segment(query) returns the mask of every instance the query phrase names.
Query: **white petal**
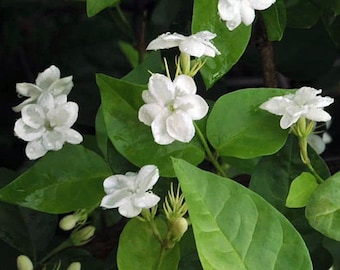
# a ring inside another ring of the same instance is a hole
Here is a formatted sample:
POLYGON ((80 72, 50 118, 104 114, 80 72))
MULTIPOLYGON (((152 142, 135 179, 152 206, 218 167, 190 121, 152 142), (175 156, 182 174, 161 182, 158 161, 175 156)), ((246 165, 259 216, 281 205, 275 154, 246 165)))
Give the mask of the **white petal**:
POLYGON ((197 32, 197 33, 192 35, 192 37, 199 38, 197 39, 207 40, 205 41, 213 39, 216 37, 216 34, 206 30, 204 31, 197 32))
POLYGON ((141 213, 142 208, 136 206, 132 204, 130 200, 128 200, 125 204, 121 205, 118 209, 119 213, 123 216, 128 217, 126 218, 131 218, 135 217, 141 213))
POLYGON ((151 95, 161 104, 165 104, 170 101, 174 98, 175 90, 175 88, 172 81, 167 77, 162 74, 159 74, 155 73, 157 74, 152 74, 152 75, 149 79, 148 85, 148 89, 151 95))
POLYGON ((76 103, 72 102, 68 102, 64 104, 63 104, 48 112, 47 117, 49 119, 51 127, 60 126, 66 126, 70 127, 74 124, 77 119, 78 115, 78 106, 76 103))
POLYGON ((156 103, 157 101, 148 90, 144 90, 142 93, 142 98, 145 103, 156 103))
POLYGON ((317 154, 320 154, 324 152, 326 147, 325 143, 320 136, 313 134, 311 134, 308 138, 308 142, 311 147, 315 150, 317 154))
POLYGON ((283 116, 280 121, 280 125, 282 129, 286 129, 288 128, 295 123, 296 123, 299 118, 299 116, 291 116, 287 114, 283 115, 283 116))
POLYGON ((16 106, 12 107, 13 111, 18 112, 20 112, 24 106, 33 102, 38 98, 36 97, 32 97, 30 98, 29 98, 23 101, 23 102, 16 106))
POLYGON ((152 50, 165 49, 175 47, 177 47, 182 40, 186 38, 182 35, 176 33, 172 34, 168 32, 161 35, 149 43, 149 44, 146 49, 147 50, 152 50))
POLYGON ((118 190, 116 191, 104 196, 101 201, 100 206, 109 209, 118 207, 126 203, 130 200, 131 194, 131 193, 125 190, 118 190))
POLYGON ((36 81, 36 85, 42 89, 45 90, 47 90, 51 84, 60 78, 60 71, 56 66, 52 65, 50 67, 45 70, 41 73, 39 73, 37 78, 36 81))
MULTIPOLYGON (((71 144, 78 144, 82 142, 83 140, 83 138, 81 134, 75 130, 73 129, 68 128, 64 131, 65 141, 71 144)), ((57 127, 56 129, 58 130, 57 127)))
POLYGON ((66 95, 63 94, 59 95, 55 97, 54 98, 55 107, 63 104, 67 103, 67 95, 66 95))
POLYGON ((24 106, 22 110, 22 119, 25 124, 30 127, 34 129, 38 129, 44 126, 46 117, 43 109, 40 105, 34 104, 30 104, 25 106, 24 106))
POLYGON ((193 138, 195 133, 195 129, 191 118, 186 114, 180 111, 179 111, 172 114, 167 118, 166 123, 166 129, 169 135, 176 140, 183 142, 189 142, 193 138))
POLYGON ((327 107, 328 106, 334 102, 334 99, 330 97, 326 96, 327 97, 324 97, 319 96, 315 98, 312 105, 319 108, 327 107))
POLYGON ((36 98, 42 93, 42 89, 41 89, 37 86, 33 84, 29 83, 17 83, 16 85, 16 89, 17 93, 23 96, 28 97, 36 97, 36 98))
POLYGON ((175 108, 183 111, 190 116, 192 120, 199 120, 203 118, 207 113, 209 108, 208 105, 204 99, 198 95, 187 95, 185 96, 176 98, 174 105, 175 108))
POLYGON ((34 129, 26 125, 21 118, 15 122, 14 131, 16 135, 17 136, 25 141, 32 141, 37 139, 41 137, 43 134, 45 130, 44 126, 38 129, 34 129))
POLYGON ((164 110, 155 118, 156 119, 152 122, 151 127, 152 132, 155 142, 159 144, 164 145, 172 143, 174 140, 168 133, 166 127, 166 120, 170 114, 171 113, 164 110))
POLYGON ((29 142, 28 143, 26 147, 25 152, 27 156, 30 160, 34 160, 43 156, 47 153, 47 150, 43 145, 40 139, 38 140, 37 140, 29 142))
POLYGON ((238 27, 241 23, 241 14, 237 14, 233 19, 226 21, 226 25, 229 30, 232 31, 238 27))
POLYGON ((138 120, 149 126, 151 126, 151 124, 159 113, 165 108, 161 106, 160 105, 155 103, 150 103, 152 104, 146 104, 141 107, 138 112, 138 120))
POLYGON ((141 208, 148 209, 154 206, 160 201, 160 197, 150 192, 144 192, 146 193, 135 195, 132 199, 132 204, 136 206, 141 208))
POLYGON ((237 12, 239 15, 240 11, 240 3, 241 2, 237 1, 239 3, 231 3, 231 1, 225 0, 219 0, 218 5, 218 12, 221 19, 227 21, 231 20, 236 17, 237 17, 237 12))
POLYGON ((247 1, 242 1, 241 8, 241 17, 242 21, 245 25, 249 25, 252 24, 255 18, 255 13, 254 9, 252 9, 249 5, 247 1))
POLYGON ((136 174, 127 176, 125 175, 119 174, 115 174, 117 175, 113 175, 106 178, 103 183, 104 191, 108 194, 113 192, 117 190, 132 189, 133 191, 134 187, 133 189, 133 185, 131 189, 131 181, 132 179, 134 181, 136 178, 136 174))
POLYGON ((328 132, 324 132, 322 136, 322 140, 323 140, 325 144, 331 143, 332 142, 332 138, 328 132))
POLYGON ((48 92, 44 91, 39 97, 37 101, 38 104, 43 108, 45 112, 47 112, 51 110, 55 107, 55 102, 52 94, 48 92))
POLYGON ((269 100, 260 105, 260 108, 264 110, 266 110, 273 114, 280 115, 284 115, 286 112, 286 107, 293 103, 288 99, 284 97, 280 96, 275 97, 269 99, 269 100))
POLYGON ((196 84, 195 83, 191 76, 185 75, 179 75, 174 79, 173 83, 175 87, 176 91, 176 96, 180 95, 181 96, 189 94, 195 94, 197 90, 196 84))
POLYGON ((247 0, 252 8, 258 10, 263 10, 268 8, 274 3, 275 3, 276 0, 247 0))
POLYGON ((317 95, 318 94, 322 92, 322 90, 317 90, 313 88, 309 87, 302 87, 296 91, 294 97, 294 103, 298 104, 299 105, 303 105, 311 103, 314 101, 317 95))
POLYGON ((319 122, 325 122, 331 120, 331 116, 325 111, 321 109, 315 108, 311 108, 308 112, 303 115, 307 118, 307 119, 319 122))
POLYGON ((65 138, 62 132, 57 131, 55 130, 51 130, 53 131, 48 131, 43 134, 42 139, 42 143, 47 150, 52 150, 57 151, 61 149, 65 141, 65 138))
POLYGON ((62 94, 68 95, 70 92, 73 86, 73 82, 72 81, 73 77, 71 76, 70 76, 57 80, 50 85, 48 89, 48 93, 49 92, 55 96, 62 94))
POLYGON ((140 191, 144 192, 151 189, 158 180, 159 178, 159 172, 158 168, 154 165, 146 165, 142 167, 138 173, 136 180, 137 188, 140 191))
POLYGON ((205 51, 205 46, 202 42, 191 37, 188 38, 180 43, 179 46, 180 51, 192 56, 196 57, 200 57, 204 55, 205 51))

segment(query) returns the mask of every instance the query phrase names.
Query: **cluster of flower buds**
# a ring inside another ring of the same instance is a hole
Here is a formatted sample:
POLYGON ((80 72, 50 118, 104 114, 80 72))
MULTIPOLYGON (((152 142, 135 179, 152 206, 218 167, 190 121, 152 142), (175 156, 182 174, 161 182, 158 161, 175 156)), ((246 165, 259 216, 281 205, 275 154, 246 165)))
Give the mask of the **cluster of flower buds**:
POLYGON ((29 97, 18 106, 12 107, 15 112, 21 112, 21 118, 17 120, 14 127, 14 131, 16 135, 23 140, 28 142, 25 151, 28 158, 32 160, 42 157, 50 150, 57 151, 61 149, 65 142, 73 144, 79 144, 83 140, 82 135, 70 127, 77 121, 79 107, 76 103, 67 101, 67 96, 73 87, 72 76, 60 78, 60 70, 53 65, 38 75, 34 84, 30 83, 18 83, 15 88, 20 96, 29 97))
POLYGON ((64 216, 59 222, 59 226, 62 230, 67 231, 74 229, 77 226, 83 225, 86 221, 88 216, 87 211, 84 209, 78 209, 77 211, 72 214, 64 216))

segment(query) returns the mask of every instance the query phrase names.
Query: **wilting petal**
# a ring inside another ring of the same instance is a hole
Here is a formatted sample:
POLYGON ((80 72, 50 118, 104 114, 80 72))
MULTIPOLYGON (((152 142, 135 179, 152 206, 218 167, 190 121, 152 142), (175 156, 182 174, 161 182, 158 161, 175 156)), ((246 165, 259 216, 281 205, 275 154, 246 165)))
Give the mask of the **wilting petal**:
POLYGON ((126 218, 131 218, 135 217, 141 213, 142 208, 136 206, 132 204, 130 200, 127 200, 126 203, 125 203, 118 208, 119 213, 123 216, 128 217, 126 218))
POLYGON ((45 90, 47 90, 52 83, 59 79, 60 79, 60 71, 56 66, 52 65, 50 67, 46 69, 41 73, 39 73, 37 78, 36 81, 36 85, 42 89, 45 90))
POLYGON ((322 109, 315 108, 311 108, 308 112, 303 115, 307 118, 307 119, 319 122, 325 122, 331 120, 331 116, 327 112, 322 109))
POLYGON ((42 93, 42 89, 41 89, 37 86, 33 84, 29 83, 17 83, 16 85, 16 89, 17 93, 23 96, 28 97, 36 97, 36 98, 42 93))
POLYGON ((68 95, 73 87, 73 83, 72 81, 73 77, 71 76, 70 76, 57 80, 50 85, 48 89, 48 93, 49 92, 55 96, 62 94, 68 95))
POLYGON ((48 112, 47 116, 49 120, 52 127, 59 126, 66 126, 70 127, 74 124, 77 119, 78 115, 78 106, 76 103, 72 102, 68 102, 64 104, 63 104, 48 112))
POLYGON ((138 189, 144 191, 150 190, 157 181, 159 178, 159 172, 158 168, 154 165, 146 165, 142 167, 138 173, 136 180, 136 184, 138 189))
MULTIPOLYGON (((81 134, 75 130, 70 128, 68 128, 63 131, 63 132, 66 142, 70 143, 71 144, 78 144, 82 142, 83 140, 83 138, 81 134)), ((56 129, 58 130, 57 127, 56 129)))
POLYGON ((132 204, 138 207, 147 209, 151 208, 157 204, 160 200, 160 197, 150 192, 146 192, 142 194, 138 194, 132 198, 132 204))
POLYGON ((181 96, 189 94, 195 94, 197 90, 196 84, 195 83, 191 76, 185 75, 179 75, 174 79, 173 83, 175 87, 176 91, 176 96, 181 96))
POLYGON ((175 47, 177 47, 181 41, 185 38, 183 35, 175 33, 172 34, 168 32, 157 37, 157 38, 150 42, 146 49, 147 50, 152 50, 165 49, 175 47))
POLYGON ((47 150, 43 145, 40 139, 37 140, 29 142, 28 143, 26 147, 25 152, 27 156, 30 160, 34 160, 43 156, 47 153, 47 150))
POLYGON ((152 133, 154 138, 155 142, 159 144, 164 145, 172 143, 174 140, 168 133, 167 131, 166 124, 167 117, 169 116, 169 113, 162 111, 155 119, 152 123, 151 126, 152 133))
POLYGON ((37 139, 41 137, 45 131, 45 128, 43 127, 36 129, 30 127, 25 124, 21 118, 15 122, 14 131, 16 135, 17 136, 23 140, 26 141, 32 141, 37 139))
POLYGON ((22 110, 22 121, 28 126, 34 129, 38 129, 44 126, 46 117, 43 109, 40 105, 34 104, 31 104, 24 106, 22 110))
POLYGON ((148 90, 149 90, 151 95, 161 104, 166 104, 166 103, 174 98, 175 90, 175 88, 172 81, 167 77, 161 74, 153 74, 152 75, 149 79, 148 86, 148 90))
POLYGON ((194 137, 195 131, 194 124, 193 126, 192 120, 188 115, 184 113, 179 111, 172 114, 167 118, 166 123, 166 129, 169 135, 176 140, 183 142, 188 142, 194 137))
POLYGON ((145 104, 139 109, 138 114, 138 120, 149 126, 151 126, 152 123, 157 116, 158 115, 159 115, 164 108, 158 104, 154 103, 150 103, 152 104, 145 104))
POLYGON ((53 150, 55 151, 60 150, 65 142, 65 138, 62 132, 57 131, 55 130, 51 130, 53 131, 48 131, 43 134, 42 139, 42 143, 47 150, 53 150))

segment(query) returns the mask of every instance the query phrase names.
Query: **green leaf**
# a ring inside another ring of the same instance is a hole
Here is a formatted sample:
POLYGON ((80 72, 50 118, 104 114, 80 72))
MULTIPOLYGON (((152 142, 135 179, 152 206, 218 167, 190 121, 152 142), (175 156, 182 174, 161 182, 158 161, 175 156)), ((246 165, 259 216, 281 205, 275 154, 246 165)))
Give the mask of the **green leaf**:
POLYGON ((147 164, 153 164, 158 167, 162 176, 169 177, 175 176, 171 162, 170 157, 180 157, 196 165, 203 161, 204 157, 204 153, 196 137, 189 143, 185 143, 175 142, 169 145, 159 145, 155 143, 151 132, 151 128, 147 126, 138 120, 138 110, 143 104, 142 97, 142 91, 147 87, 130 83, 99 74, 97 77, 97 83, 101 91, 103 112, 109 138, 119 153, 136 166, 140 167, 147 164))
POLYGON ((108 7, 113 7, 119 4, 120 2, 120 0, 86 0, 86 5, 87 15, 88 17, 92 17, 99 13, 101 11, 108 7))
POLYGON ((101 151, 105 158, 106 156, 107 158, 107 148, 108 138, 105 124, 104 119, 103 111, 101 105, 98 109, 95 120, 96 139, 98 147, 101 151))
POLYGON ((305 210, 306 217, 313 228, 330 238, 340 241, 340 177, 340 172, 339 172, 329 178, 324 182, 320 184, 310 198, 305 210))
POLYGON ((104 195, 102 184, 104 179, 111 174, 111 170, 103 160, 103 159, 93 152, 88 150, 80 145, 65 145, 63 149, 57 152, 50 152, 43 157, 33 166, 0 191, 0 200, 25 207, 48 213, 64 213, 73 211, 80 208, 86 208, 91 210, 97 206, 104 195))
MULTIPOLYGON (((312 1, 300 0, 286 0, 285 2, 286 6, 287 18, 287 26, 289 27, 300 28, 309 28, 316 24, 318 21, 322 11, 314 4, 310 2, 312 1)), ((325 1, 321 0, 324 2, 328 2, 329 1, 325 1)))
POLYGON ((182 160, 174 159, 173 164, 184 194, 193 228, 199 256, 204 269, 269 269, 299 269, 303 270, 312 269, 308 251, 301 237, 287 219, 261 197, 236 182, 199 169, 182 160))
POLYGON ((214 44, 221 53, 222 54, 213 58, 207 56, 207 61, 203 68, 200 71, 207 89, 209 88, 231 69, 234 64, 236 64, 239 59, 243 54, 248 44, 251 33, 251 27, 241 24, 238 28, 233 31, 228 30, 225 23, 220 18, 218 14, 217 7, 218 0, 212 0, 208 1, 204 0, 195 0, 194 4, 192 24, 192 34, 204 30, 208 30, 218 35, 213 41, 214 44))
MULTIPOLYGON (((120 236, 117 257, 118 268, 121 270, 148 270, 152 269, 173 270, 177 270, 180 258, 180 250, 179 245, 175 245, 172 249, 161 251, 161 245, 153 234, 151 228, 147 223, 137 219, 131 219, 125 226, 120 236)), ((167 225, 162 219, 156 218, 157 227, 162 237, 164 237, 167 230, 167 225)))
POLYGON ((277 0, 275 4, 274 4, 269 8, 265 10, 261 11, 263 20, 266 27, 268 38, 271 41, 278 41, 282 39, 283 35, 286 25, 287 20, 286 11, 285 5, 283 0, 277 0))
POLYGON ((316 179, 312 174, 307 172, 303 172, 297 177, 292 181, 286 201, 286 206, 292 208, 297 208, 306 206, 310 197, 318 186, 317 180, 316 179))
MULTIPOLYGON (((285 145, 277 154, 262 158, 256 167, 252 175, 249 187, 254 191, 263 197, 280 211, 286 215, 292 212, 294 213, 296 209, 288 209, 285 205, 291 182, 303 172, 308 170, 307 166, 302 163, 297 139, 294 135, 290 135, 285 145)), ((309 147, 308 150, 311 161, 315 169, 323 179, 328 178, 330 174, 327 166, 323 160, 317 155, 313 149, 309 147)))
POLYGON ((284 145, 289 131, 281 129, 279 125, 279 116, 271 114, 259 108, 261 104, 273 96, 283 95, 289 93, 287 90, 279 89, 273 89, 257 88, 255 89, 245 89, 226 94, 219 98, 216 102, 208 118, 207 125, 207 136, 210 143, 216 150, 219 155, 224 156, 231 156, 241 158, 253 158, 259 156, 272 154, 278 151, 284 145))
POLYGON ((118 44, 121 50, 129 61, 130 65, 134 68, 138 66, 139 56, 138 51, 129 43, 123 41, 119 41, 118 44))

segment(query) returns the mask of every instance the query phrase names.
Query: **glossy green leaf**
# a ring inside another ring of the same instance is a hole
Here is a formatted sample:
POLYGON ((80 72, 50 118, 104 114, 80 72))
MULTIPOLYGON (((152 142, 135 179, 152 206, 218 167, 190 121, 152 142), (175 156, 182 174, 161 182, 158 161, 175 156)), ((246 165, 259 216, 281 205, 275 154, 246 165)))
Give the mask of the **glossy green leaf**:
POLYGON ((129 61, 130 65, 134 68, 138 66, 139 56, 138 51, 129 43, 123 41, 119 41, 119 43, 118 43, 121 50, 129 61))
MULTIPOLYGON (((161 255, 161 245, 153 234, 151 229, 147 223, 137 219, 131 219, 125 226, 120 236, 117 257, 117 261, 119 270, 148 270, 152 269, 173 270, 177 270, 180 258, 180 250, 179 245, 175 245, 173 249, 166 250, 165 249, 161 255)), ((156 221, 157 227, 162 237, 164 237, 167 230, 167 226, 164 220, 157 218, 156 221)))
POLYGON ((199 256, 204 269, 229 269, 299 269, 303 270, 312 269, 308 251, 301 237, 288 220, 260 196, 239 184, 233 181, 199 169, 182 160, 174 159, 173 164, 187 203, 189 213, 193 228, 199 256))
POLYGON ((340 241, 340 178, 340 174, 339 172, 329 178, 324 182, 318 186, 318 187, 312 195, 306 207, 306 217, 313 228, 330 238, 340 241))
POLYGON ((297 177, 292 181, 288 194, 286 201, 286 206, 292 208, 297 208, 306 206, 310 197, 318 186, 317 180, 316 179, 312 174, 307 172, 303 172, 297 177))
POLYGON ((142 106, 143 102, 141 97, 142 91, 147 87, 129 83, 103 75, 97 75, 97 83, 101 91, 103 112, 109 138, 119 153, 136 166, 140 167, 147 164, 154 164, 159 168, 161 176, 174 177, 174 173, 171 162, 170 157, 180 157, 196 165, 203 161, 204 157, 204 153, 196 137, 189 143, 185 143, 175 142, 169 145, 159 145, 154 142, 150 127, 147 126, 138 120, 138 109, 142 106))
POLYGON ((95 120, 96 139, 98 147, 101 151, 105 158, 106 156, 107 158, 107 144, 108 140, 106 128, 104 119, 103 112, 101 106, 98 109, 95 120))
MULTIPOLYGON (((291 182, 303 172, 308 172, 308 167, 301 162, 297 137, 290 135, 284 147, 275 155, 262 158, 256 167, 252 175, 249 187, 254 191, 263 197, 285 215, 293 209, 288 209, 285 205, 291 182)), ((328 178, 330 174, 327 166, 323 160, 318 156, 312 148, 308 148, 310 158, 315 169, 324 179, 328 178)))
MULTIPOLYGON (((322 10, 315 5, 312 1, 300 0, 286 0, 285 2, 286 6, 287 18, 287 26, 289 27, 300 28, 309 28, 316 24, 318 21, 321 14, 322 10)), ((327 1, 321 0, 324 2, 329 2, 327 1)))
POLYGON ((92 17, 99 13, 101 11, 108 7, 112 7, 118 5, 120 2, 120 0, 86 0, 86 8, 88 17, 92 17))
POLYGON ((278 151, 284 144, 288 134, 288 130, 282 130, 279 125, 279 121, 280 117, 272 114, 259 108, 261 104, 273 96, 288 94, 287 90, 279 89, 271 89, 259 88, 257 89, 245 89, 226 94, 219 98, 216 102, 208 118, 207 125, 207 137, 212 146, 216 149, 217 153, 222 156, 231 156, 241 158, 253 158, 259 156, 272 154, 278 151))
POLYGON ((286 10, 285 5, 283 0, 277 0, 271 7, 265 10, 261 11, 263 20, 267 31, 267 35, 269 40, 272 41, 278 41, 282 39, 283 35, 286 25, 287 21, 286 10))
POLYGON ((73 211, 80 208, 92 209, 97 206, 104 195, 102 184, 104 179, 111 174, 111 170, 101 157, 80 145, 65 145, 63 149, 57 152, 50 152, 43 157, 32 167, 22 174, 7 186, 0 190, 0 200, 10 203, 49 213, 64 213, 73 211))
POLYGON ((234 64, 236 64, 239 59, 243 54, 248 44, 251 33, 251 26, 246 26, 242 24, 236 29, 233 32, 228 30, 225 24, 220 18, 218 14, 217 7, 218 0, 195 0, 194 4, 192 24, 192 34, 200 31, 207 30, 217 34, 217 37, 213 40, 214 44, 221 53, 222 54, 213 58, 207 57, 207 61, 203 68, 200 71, 207 89, 209 88, 231 69, 234 64))

